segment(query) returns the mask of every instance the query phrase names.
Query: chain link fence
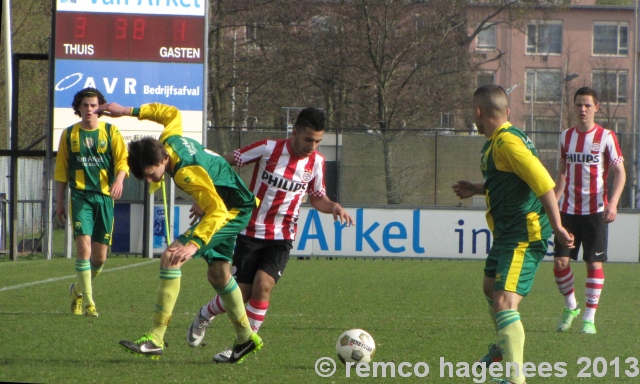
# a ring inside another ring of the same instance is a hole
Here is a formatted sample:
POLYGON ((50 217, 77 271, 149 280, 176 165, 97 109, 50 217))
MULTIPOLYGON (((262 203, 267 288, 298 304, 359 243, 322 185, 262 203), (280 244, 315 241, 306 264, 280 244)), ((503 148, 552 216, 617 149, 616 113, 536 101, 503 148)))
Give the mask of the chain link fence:
MULTIPOLYGON (((394 205, 426 206, 435 207, 484 206, 484 198, 459 200, 451 190, 451 186, 458 180, 483 181, 480 169, 480 153, 486 139, 483 135, 434 129, 428 130, 404 130, 385 133, 374 130, 343 129, 326 131, 319 150, 327 159, 326 180, 328 196, 342 204, 363 206, 394 205)), ((219 153, 227 153, 235 149, 265 138, 276 139, 286 138, 291 133, 284 130, 217 127, 208 131, 207 148, 219 153)), ((624 156, 627 175, 627 183, 620 201, 620 208, 635 208, 635 154, 636 134, 617 134, 624 156)), ((559 132, 528 132, 536 147, 539 157, 554 179, 557 171, 559 132)), ((237 170, 248 184, 254 167, 244 167, 237 170)))

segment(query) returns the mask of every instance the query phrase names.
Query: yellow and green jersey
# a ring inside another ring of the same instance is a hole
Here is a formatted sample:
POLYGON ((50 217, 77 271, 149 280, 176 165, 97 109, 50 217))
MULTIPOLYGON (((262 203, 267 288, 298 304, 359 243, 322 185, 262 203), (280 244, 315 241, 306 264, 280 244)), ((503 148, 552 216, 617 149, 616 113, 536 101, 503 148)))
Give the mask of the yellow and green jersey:
POLYGON ((223 157, 206 149, 195 140, 183 136, 182 119, 180 111, 175 107, 156 103, 144 105, 134 109, 132 114, 142 120, 148 120, 163 124, 165 128, 161 135, 160 140, 169 154, 173 168, 172 176, 177 186, 193 197, 198 206, 204 211, 204 215, 193 231, 193 241, 199 248, 208 243, 213 235, 241 212, 250 212, 256 207, 257 202, 255 197, 242 180, 223 157))
POLYGON ((488 208, 486 214, 487 222, 494 238, 529 242, 548 239, 553 233, 542 204, 537 198, 555 187, 554 181, 539 160, 533 144, 529 138, 521 131, 507 122, 496 129, 491 138, 487 140, 482 150, 481 168, 484 178, 485 195, 488 208))
POLYGON ((113 183, 118 172, 125 171, 128 175, 129 169, 127 161, 128 153, 123 139, 117 127, 101 121, 96 129, 89 130, 81 128, 81 123, 77 123, 65 129, 61 134, 56 161, 54 180, 69 184, 70 188, 95 192, 110 196, 110 188, 113 183))

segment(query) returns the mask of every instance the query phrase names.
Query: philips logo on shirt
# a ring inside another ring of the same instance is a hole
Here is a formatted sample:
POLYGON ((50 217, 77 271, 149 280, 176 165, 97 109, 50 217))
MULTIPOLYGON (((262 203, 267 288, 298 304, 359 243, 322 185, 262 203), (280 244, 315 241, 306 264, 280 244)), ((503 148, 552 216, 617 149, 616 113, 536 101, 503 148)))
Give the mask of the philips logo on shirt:
POLYGON ((289 192, 302 192, 306 191, 307 185, 306 183, 301 183, 297 182, 284 178, 276 176, 266 171, 262 171, 262 181, 276 188, 289 192))
POLYGON ((572 153, 567 153, 566 163, 579 163, 592 164, 596 164, 600 163, 600 154, 592 154, 572 153))

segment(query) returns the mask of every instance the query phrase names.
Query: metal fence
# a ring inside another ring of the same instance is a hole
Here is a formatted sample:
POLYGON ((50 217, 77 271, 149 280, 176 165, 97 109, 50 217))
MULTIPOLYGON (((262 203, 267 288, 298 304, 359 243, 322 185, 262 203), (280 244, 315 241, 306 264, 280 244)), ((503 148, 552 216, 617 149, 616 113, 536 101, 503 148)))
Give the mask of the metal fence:
MULTIPOLYGON (((486 140, 484 136, 471 133, 458 133, 440 130, 405 130, 384 134, 374 130, 343 129, 326 131, 319 150, 327 159, 326 180, 328 195, 345 205, 386 205, 390 204, 439 207, 468 206, 478 204, 478 199, 459 200, 450 189, 457 180, 483 181, 479 167, 480 152, 486 140)), ((236 148, 267 138, 286 138, 289 133, 283 130, 263 129, 214 128, 209 130, 207 147, 219 153, 226 153, 236 148)), ((617 134, 625 159, 627 183, 620 201, 620 208, 635 208, 635 183, 636 134, 617 134)), ((554 179, 557 171, 559 132, 528 132, 538 151, 538 156, 554 179)), ((239 172, 248 182, 252 167, 239 168, 239 172)))

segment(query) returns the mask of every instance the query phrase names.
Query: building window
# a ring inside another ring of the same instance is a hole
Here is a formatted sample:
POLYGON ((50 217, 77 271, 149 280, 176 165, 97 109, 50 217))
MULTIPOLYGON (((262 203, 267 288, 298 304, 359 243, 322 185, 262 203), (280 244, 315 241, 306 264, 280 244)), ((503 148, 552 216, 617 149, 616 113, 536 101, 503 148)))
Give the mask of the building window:
POLYGON ((454 126, 454 114, 452 113, 441 113, 441 122, 440 120, 441 125, 440 126, 444 128, 453 128, 454 126))
POLYGON ((593 25, 593 55, 607 55, 628 56, 628 40, 629 26, 625 23, 602 23, 593 25))
POLYGON ((476 50, 494 50, 496 47, 496 28, 495 24, 494 24, 487 27, 478 33, 477 37, 476 50))
POLYGON ((245 25, 246 31, 246 38, 247 42, 251 42, 255 44, 260 45, 263 43, 265 30, 264 26, 257 23, 250 23, 245 25))
POLYGON ((601 102, 620 104, 627 104, 628 94, 627 88, 628 75, 627 71, 601 70, 603 71, 594 71, 592 75, 592 81, 593 87, 598 94, 600 103, 601 102))
POLYGON ((495 84, 495 72, 491 71, 482 71, 477 73, 476 78, 476 87, 479 87, 483 85, 491 84, 495 84))
POLYGON ((538 22, 540 21, 528 24, 527 29, 527 54, 562 54, 562 26, 561 22, 538 22))
POLYGON ((600 122, 598 122, 601 126, 605 128, 610 129, 617 133, 625 133, 627 128, 627 120, 625 119, 611 119, 607 120, 604 120, 600 122))
POLYGON ((561 89, 562 83, 560 70, 551 70, 527 69, 526 74, 526 80, 525 101, 530 102, 532 101, 537 103, 544 102, 555 102, 560 101, 561 89))

